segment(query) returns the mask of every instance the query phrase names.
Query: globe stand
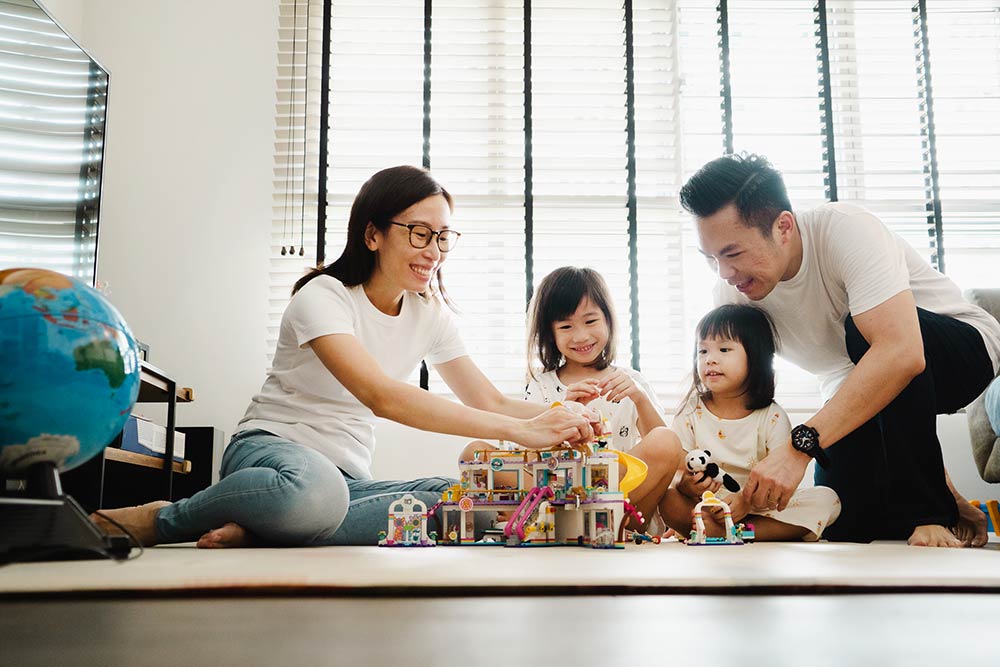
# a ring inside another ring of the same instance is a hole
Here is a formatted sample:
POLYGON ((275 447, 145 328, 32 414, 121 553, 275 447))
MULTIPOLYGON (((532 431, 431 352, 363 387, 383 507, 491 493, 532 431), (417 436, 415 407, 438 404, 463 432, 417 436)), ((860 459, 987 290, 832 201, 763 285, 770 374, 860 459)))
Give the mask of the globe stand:
POLYGON ((15 495, 0 496, 0 562, 62 560, 101 558, 123 559, 127 557, 131 549, 127 536, 105 536, 73 498, 63 494, 57 468, 51 461, 30 465, 25 476, 26 490, 15 495))

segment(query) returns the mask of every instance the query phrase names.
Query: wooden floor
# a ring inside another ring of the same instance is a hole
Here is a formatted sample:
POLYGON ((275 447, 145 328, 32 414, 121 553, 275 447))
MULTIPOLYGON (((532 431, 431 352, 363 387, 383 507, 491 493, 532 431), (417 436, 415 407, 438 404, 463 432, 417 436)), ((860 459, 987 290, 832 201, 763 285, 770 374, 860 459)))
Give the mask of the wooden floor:
POLYGON ((0 601, 0 665, 144 666, 211 665, 334 665, 366 666, 523 665, 770 665, 997 665, 1000 661, 996 630, 1000 616, 1000 594, 900 594, 895 595, 743 596, 605 596, 469 598, 337 598, 115 599, 0 601))

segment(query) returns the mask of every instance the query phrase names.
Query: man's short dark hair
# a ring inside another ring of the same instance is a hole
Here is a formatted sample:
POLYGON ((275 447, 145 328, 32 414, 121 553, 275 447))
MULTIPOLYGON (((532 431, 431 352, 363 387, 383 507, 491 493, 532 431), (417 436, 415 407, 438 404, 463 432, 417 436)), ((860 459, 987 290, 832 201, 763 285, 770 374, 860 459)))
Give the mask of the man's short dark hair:
POLYGON ((709 162, 690 178, 680 191, 680 202, 684 209, 699 218, 709 217, 733 202, 745 226, 757 228, 765 237, 770 236, 773 223, 782 211, 793 211, 781 175, 764 156, 743 153, 726 155, 709 162))

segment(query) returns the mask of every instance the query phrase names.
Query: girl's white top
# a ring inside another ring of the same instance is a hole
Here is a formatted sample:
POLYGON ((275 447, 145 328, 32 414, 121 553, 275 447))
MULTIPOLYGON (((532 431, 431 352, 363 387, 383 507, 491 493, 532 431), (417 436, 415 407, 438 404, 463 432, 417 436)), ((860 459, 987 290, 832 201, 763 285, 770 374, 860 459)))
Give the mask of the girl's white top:
MULTIPOLYGON (((612 403, 602 396, 593 400, 587 404, 588 409, 598 411, 603 418, 607 419, 606 428, 612 434, 608 444, 610 448, 622 451, 629 451, 640 440, 638 429, 638 412, 633 400, 626 398, 617 403, 612 403)), ((529 378, 524 393, 524 400, 546 404, 550 404, 556 401, 565 401, 567 387, 559 380, 557 371, 550 371, 529 378)), ((664 412, 651 385, 638 372, 631 369, 623 369, 646 394, 658 413, 663 416, 664 412)))
POLYGON ((696 449, 709 450, 712 460, 739 482, 741 486, 746 484, 750 471, 773 447, 784 444, 790 437, 790 420, 781 406, 773 402, 766 408, 759 409, 740 419, 721 419, 709 410, 701 399, 697 398, 691 401, 674 419, 672 427, 687 452, 696 449))

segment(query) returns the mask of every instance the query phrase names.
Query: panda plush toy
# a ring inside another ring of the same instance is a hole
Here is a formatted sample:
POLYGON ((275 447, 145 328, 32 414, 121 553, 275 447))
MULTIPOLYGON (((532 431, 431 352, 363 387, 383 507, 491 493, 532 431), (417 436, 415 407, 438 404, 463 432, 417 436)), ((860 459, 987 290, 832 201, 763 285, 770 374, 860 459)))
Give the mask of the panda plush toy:
POLYGON ((707 478, 711 478, 715 481, 721 481, 722 485, 729 491, 734 493, 740 490, 740 485, 735 479, 725 472, 715 463, 711 461, 711 454, 709 450, 702 450, 698 449, 689 451, 686 460, 686 467, 691 473, 702 472, 702 476, 698 480, 698 484, 707 478))

